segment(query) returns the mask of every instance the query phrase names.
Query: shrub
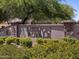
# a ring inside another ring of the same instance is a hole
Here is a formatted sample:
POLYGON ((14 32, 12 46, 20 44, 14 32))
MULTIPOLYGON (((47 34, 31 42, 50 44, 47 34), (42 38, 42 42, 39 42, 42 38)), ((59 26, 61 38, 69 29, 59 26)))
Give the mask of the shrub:
POLYGON ((8 37, 0 37, 0 44, 1 44, 5 43, 5 39, 8 37))
POLYGON ((16 38, 14 37, 7 37, 5 40, 7 44, 9 44, 14 43, 16 38))
POLYGON ((76 39, 71 37, 64 37, 63 40, 71 44, 74 44, 76 39))
POLYGON ((24 52, 23 48, 18 49, 16 46, 12 45, 0 45, 0 53, 0 59, 23 59, 24 55, 25 55, 24 52), (6 57, 3 57, 1 57, 1 56, 5 56, 6 57), (11 57, 7 57, 6 56, 10 56, 11 57))
POLYGON ((0 39, 1 39, 5 40, 7 37, 0 37, 0 39))
MULTIPOLYGON (((0 56, 7 56, 5 55, 10 56, 12 57, 8 58, 3 58, 6 59, 79 59, 79 40, 75 40, 74 38, 66 37, 62 39, 64 40, 48 40, 50 39, 46 40, 48 39, 37 38, 37 42, 38 44, 32 47, 31 48, 32 44, 32 40, 29 38, 14 38, 12 36, 12 40, 13 39, 15 40, 11 41, 13 43, 17 43, 18 44, 19 43, 23 46, 20 46, 20 49, 18 46, 6 44, 7 45, 0 45, 0 56)), ((4 41, 10 38, 11 39, 11 37, 9 37, 4 40, 3 38, 4 41)), ((0 59, 4 59, 2 58, 0 57, 0 59)))
POLYGON ((29 47, 32 47, 32 40, 29 38, 20 38, 20 41, 21 45, 31 48, 29 47))
POLYGON ((20 39, 18 38, 15 39, 15 44, 20 45, 20 39))
POLYGON ((2 39, 0 39, 0 44, 3 44, 5 41, 2 39))
POLYGON ((39 44, 43 45, 44 44, 44 40, 41 38, 37 38, 36 40, 37 44, 39 44))

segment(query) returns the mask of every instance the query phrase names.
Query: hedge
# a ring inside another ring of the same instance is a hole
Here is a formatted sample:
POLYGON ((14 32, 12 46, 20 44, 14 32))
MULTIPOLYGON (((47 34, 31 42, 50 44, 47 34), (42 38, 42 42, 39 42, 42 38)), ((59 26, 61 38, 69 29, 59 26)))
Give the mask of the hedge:
MULTIPOLYGON (((6 56, 10 56, 10 58, 6 58, 7 59, 79 59, 79 40, 69 37, 65 37, 65 38, 58 40, 57 40, 47 39, 49 40, 41 38, 37 38, 36 43, 37 41, 37 45, 36 45, 32 47, 31 48, 32 43, 31 38, 15 38, 14 41, 11 42, 16 44, 19 43, 20 47, 19 49, 17 46, 10 44, 12 43, 8 44, 5 45, 1 44, 0 45, 0 56, 4 56, 8 55, 6 56)), ((2 40, 7 41, 5 40, 9 38, 7 38, 6 38, 2 40)), ((0 59, 6 59, 4 58, 2 58, 0 57, 0 59)))

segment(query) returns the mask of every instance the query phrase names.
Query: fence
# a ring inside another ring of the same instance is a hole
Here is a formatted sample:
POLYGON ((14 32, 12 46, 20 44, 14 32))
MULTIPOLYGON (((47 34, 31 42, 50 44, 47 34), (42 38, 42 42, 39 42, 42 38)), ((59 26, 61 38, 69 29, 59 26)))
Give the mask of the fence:
POLYGON ((31 25, 27 24, 16 24, 9 26, 5 28, 1 28, 0 31, 0 36, 7 36, 20 37, 30 37, 34 38, 38 37, 45 38, 63 38, 63 37, 68 35, 76 38, 79 38, 79 25, 77 24, 69 23, 66 23, 62 24, 29 24, 31 25))

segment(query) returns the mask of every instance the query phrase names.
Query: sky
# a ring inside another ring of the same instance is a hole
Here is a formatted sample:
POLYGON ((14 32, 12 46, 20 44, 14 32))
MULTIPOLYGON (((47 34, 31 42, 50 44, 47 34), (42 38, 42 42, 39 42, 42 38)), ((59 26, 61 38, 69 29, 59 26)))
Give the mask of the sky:
POLYGON ((68 4, 74 8, 76 10, 74 20, 78 21, 79 19, 79 0, 65 0, 64 3, 68 4))

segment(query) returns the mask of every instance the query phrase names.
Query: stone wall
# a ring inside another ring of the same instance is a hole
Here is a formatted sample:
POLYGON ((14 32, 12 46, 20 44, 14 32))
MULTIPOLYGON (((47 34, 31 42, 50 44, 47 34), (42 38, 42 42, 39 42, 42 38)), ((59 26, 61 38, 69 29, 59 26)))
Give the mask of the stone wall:
POLYGON ((0 28, 0 36, 10 36, 17 37, 17 26, 7 26, 9 27, 0 28))
POLYGON ((21 37, 28 37, 37 38, 35 37, 40 38, 53 38, 57 39, 58 38, 62 38, 66 36, 71 36, 77 38, 79 38, 79 24, 75 24, 71 22, 71 23, 57 24, 17 24, 11 25, 7 27, 3 28, 0 28, 0 36, 8 36, 21 37))

